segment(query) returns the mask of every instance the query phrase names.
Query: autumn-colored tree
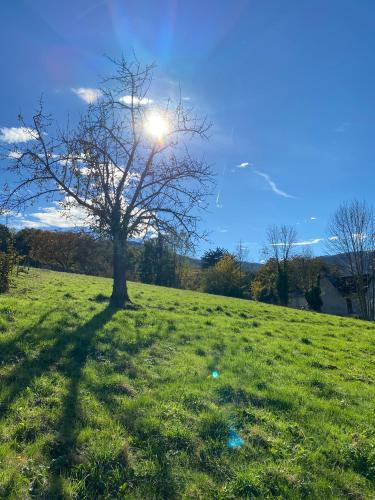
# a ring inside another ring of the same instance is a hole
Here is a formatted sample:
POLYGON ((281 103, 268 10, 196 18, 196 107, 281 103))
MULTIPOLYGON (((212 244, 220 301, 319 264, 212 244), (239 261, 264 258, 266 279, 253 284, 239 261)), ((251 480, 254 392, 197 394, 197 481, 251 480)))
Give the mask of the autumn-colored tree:
POLYGON ((70 232, 44 231, 37 234, 32 241, 31 256, 34 259, 44 264, 56 266, 63 271, 69 271, 74 261, 77 248, 77 235, 70 232))
POLYGON ((234 256, 227 254, 214 266, 206 270, 204 277, 204 291, 208 293, 236 297, 242 297, 241 279, 239 266, 234 256))
POLYGON ((277 282, 278 272, 277 263, 274 259, 270 259, 270 260, 260 267, 253 280, 251 283, 251 294, 254 299, 258 301, 269 303, 278 304, 277 282))

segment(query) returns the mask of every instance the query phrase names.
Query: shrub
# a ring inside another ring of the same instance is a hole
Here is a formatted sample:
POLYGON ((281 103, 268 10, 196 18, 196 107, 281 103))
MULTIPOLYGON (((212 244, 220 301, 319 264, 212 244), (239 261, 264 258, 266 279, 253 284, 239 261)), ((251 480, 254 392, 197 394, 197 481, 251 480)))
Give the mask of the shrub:
POLYGON ((323 302, 321 298, 321 289, 319 284, 316 285, 306 292, 305 293, 305 297, 310 309, 315 311, 320 312, 323 304, 323 302))
POLYGON ((225 255, 215 266, 208 269, 205 274, 204 279, 204 291, 209 293, 234 297, 242 297, 242 291, 239 267, 234 257, 230 255, 225 255))
POLYGON ((14 269, 16 265, 16 254, 12 247, 9 247, 7 252, 0 252, 0 293, 5 293, 9 290, 11 278, 14 269))

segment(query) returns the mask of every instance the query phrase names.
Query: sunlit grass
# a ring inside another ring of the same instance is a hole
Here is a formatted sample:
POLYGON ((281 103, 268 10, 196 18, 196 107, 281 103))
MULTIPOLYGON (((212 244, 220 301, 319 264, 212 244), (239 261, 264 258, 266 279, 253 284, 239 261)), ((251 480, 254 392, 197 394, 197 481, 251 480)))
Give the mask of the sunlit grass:
POLYGON ((130 292, 133 300, 141 306, 138 310, 114 311, 107 306, 112 281, 106 279, 33 270, 28 276, 20 278, 11 295, 0 297, 0 402, 0 497, 21 498, 240 498, 256 496, 335 498, 369 498, 375 494, 374 380, 375 327, 369 323, 200 294, 131 283, 130 292))

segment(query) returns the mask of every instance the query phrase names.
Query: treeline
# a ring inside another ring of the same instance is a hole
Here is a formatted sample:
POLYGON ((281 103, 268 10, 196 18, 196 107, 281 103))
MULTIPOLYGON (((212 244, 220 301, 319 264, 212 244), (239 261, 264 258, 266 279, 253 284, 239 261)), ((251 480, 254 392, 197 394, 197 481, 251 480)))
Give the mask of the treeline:
MULTIPOLYGON (((327 241, 337 256, 338 263, 333 267, 304 251, 298 252, 302 244, 298 242, 295 229, 291 226, 272 226, 267 230, 264 248, 264 262, 255 273, 249 271, 246 248, 240 243, 234 253, 222 248, 211 249, 205 252, 200 263, 189 258, 189 246, 164 235, 150 239, 141 244, 130 244, 127 254, 127 276, 129 280, 170 287, 203 291, 209 293, 255 300, 287 306, 303 297, 311 310, 320 311, 322 307, 320 280, 323 274, 333 275, 339 271, 339 275, 351 278, 354 297, 358 303, 360 318, 373 320, 375 316, 375 223, 373 208, 355 200, 341 205, 331 219, 327 241)), ((0 293, 8 290, 12 274, 18 263, 55 270, 109 277, 113 277, 112 260, 113 250, 112 241, 96 238, 85 233, 25 229, 15 232, 0 224, 0 293)))
MULTIPOLYGON (((6 268, 5 263, 12 262, 16 256, 18 263, 22 265, 61 271, 107 277, 112 277, 113 273, 112 261, 113 247, 112 241, 107 239, 96 239, 90 234, 77 232, 57 231, 24 228, 18 231, 12 231, 6 226, 0 225, 1 246, 0 251, 0 265, 6 268)), ((187 288, 196 290, 200 288, 199 269, 191 265, 190 260, 184 255, 186 248, 171 239, 160 236, 146 241, 142 244, 138 243, 130 243, 127 253, 127 276, 129 280, 170 287, 187 288)), ((11 275, 11 268, 9 272, 3 274, 11 275)), ((7 291, 9 284, 3 291, 7 291)))
POLYGON ((320 311, 323 304, 321 297, 320 278, 321 272, 326 270, 327 266, 318 258, 314 258, 308 255, 296 255, 283 262, 282 265, 274 258, 269 259, 259 270, 251 284, 251 288, 252 298, 259 301, 286 306, 290 304, 291 297, 296 296, 300 296, 304 297, 310 310, 320 311))
MULTIPOLYGON (((142 244, 136 243, 130 245, 127 254, 128 260, 127 271, 129 280, 170 287, 203 291, 209 293, 240 298, 253 299, 271 303, 288 305, 280 290, 288 289, 288 294, 293 291, 303 289, 306 297, 313 296, 314 300, 307 300, 313 309, 319 310, 319 300, 314 292, 318 283, 318 277, 321 266, 316 260, 305 257, 295 257, 287 264, 284 260, 282 272, 280 263, 272 258, 255 273, 247 270, 245 261, 246 253, 244 246, 240 244, 234 254, 220 247, 206 251, 201 260, 201 265, 186 256, 187 248, 173 243, 171 239, 160 236, 146 241, 142 244)), ((0 224, 0 279, 3 283, 1 291, 8 291, 12 272, 17 264, 60 271, 107 277, 112 277, 112 241, 104 239, 97 239, 86 233, 33 229, 25 228, 15 232, 0 224)))
POLYGON ((202 288, 204 292, 236 297, 247 298, 268 303, 288 306, 290 297, 294 294, 304 296, 310 309, 320 311, 322 306, 320 283, 320 274, 326 267, 322 261, 307 254, 291 256, 291 252, 277 253, 277 257, 272 257, 254 273, 244 271, 244 263, 241 259, 241 245, 240 250, 235 255, 222 248, 207 251, 202 258, 202 288))

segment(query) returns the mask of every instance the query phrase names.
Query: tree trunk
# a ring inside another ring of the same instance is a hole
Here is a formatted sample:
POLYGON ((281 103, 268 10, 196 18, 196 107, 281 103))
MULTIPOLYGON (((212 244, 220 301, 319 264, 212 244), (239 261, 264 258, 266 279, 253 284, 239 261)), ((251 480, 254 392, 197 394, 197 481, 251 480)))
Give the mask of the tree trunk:
POLYGON ((126 270, 127 264, 127 244, 126 239, 120 236, 116 236, 113 240, 113 288, 110 302, 111 306, 118 308, 123 308, 131 303, 128 293, 127 288, 126 270))

